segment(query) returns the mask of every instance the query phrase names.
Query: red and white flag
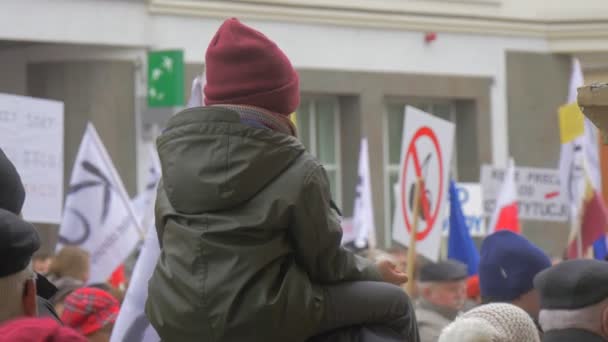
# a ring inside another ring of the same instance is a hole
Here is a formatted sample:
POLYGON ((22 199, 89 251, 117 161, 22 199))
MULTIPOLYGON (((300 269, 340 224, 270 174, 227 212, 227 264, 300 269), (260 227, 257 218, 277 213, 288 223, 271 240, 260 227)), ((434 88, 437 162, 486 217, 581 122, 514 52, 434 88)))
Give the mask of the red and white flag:
POLYGON ((501 230, 509 230, 518 233, 521 231, 519 222, 517 200, 517 189, 515 179, 515 168, 513 159, 510 159, 500 191, 497 198, 495 211, 494 211, 489 229, 489 234, 501 230))

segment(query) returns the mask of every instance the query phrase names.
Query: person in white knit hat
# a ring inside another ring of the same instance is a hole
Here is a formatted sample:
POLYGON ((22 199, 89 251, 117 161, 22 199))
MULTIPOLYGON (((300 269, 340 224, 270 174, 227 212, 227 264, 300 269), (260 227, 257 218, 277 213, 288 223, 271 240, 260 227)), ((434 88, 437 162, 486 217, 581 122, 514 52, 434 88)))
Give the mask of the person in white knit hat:
POLYGON ((540 342, 540 338, 534 322, 525 311, 511 304, 501 303, 494 303, 480 306, 460 316, 443 330, 438 342, 540 342))

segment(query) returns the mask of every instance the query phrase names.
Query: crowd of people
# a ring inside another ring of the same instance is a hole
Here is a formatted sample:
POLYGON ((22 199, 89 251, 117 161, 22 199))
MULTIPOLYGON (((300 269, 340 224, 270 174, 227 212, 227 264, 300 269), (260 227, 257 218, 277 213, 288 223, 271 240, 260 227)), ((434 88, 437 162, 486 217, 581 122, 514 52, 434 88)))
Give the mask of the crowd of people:
MULTIPOLYGON (((297 130, 289 118, 299 104, 299 78, 286 55, 265 35, 231 18, 219 28, 206 53, 204 101, 173 116, 156 144, 163 168, 163 180, 159 186, 156 205, 156 227, 162 253, 150 282, 145 314, 163 341, 301 341, 514 342, 608 341, 608 262, 585 259, 567 260, 553 265, 548 255, 524 237, 511 231, 500 231, 487 236, 481 247, 478 275, 470 276, 466 265, 454 260, 432 262, 418 259, 413 279, 406 278, 405 248, 362 256, 342 246, 339 211, 331 199, 328 177, 319 162, 308 153, 297 138, 297 130), (401 286, 409 281, 416 285, 409 295, 401 286)), ((107 284, 90 284, 90 254, 76 246, 66 246, 55 255, 39 253, 41 242, 36 228, 20 216, 26 195, 17 170, 0 149, 0 286, 0 341, 109 341, 122 301, 121 291, 107 284)))

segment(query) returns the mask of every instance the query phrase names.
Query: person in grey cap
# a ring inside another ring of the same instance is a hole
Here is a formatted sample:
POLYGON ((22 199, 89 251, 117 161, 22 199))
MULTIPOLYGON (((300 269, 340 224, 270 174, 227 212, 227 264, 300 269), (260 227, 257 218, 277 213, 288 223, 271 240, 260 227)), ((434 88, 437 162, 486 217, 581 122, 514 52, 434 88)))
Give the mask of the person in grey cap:
POLYGON ((9 211, 0 209, 0 323, 17 317, 28 316, 37 316, 37 301, 35 280, 36 276, 31 265, 31 260, 34 253, 40 246, 40 239, 36 230, 33 226, 9 211))
POLYGON ((541 300, 541 309, 539 317, 539 321, 544 331, 543 342, 563 342, 568 341, 583 342, 608 341, 608 263, 604 261, 594 260, 577 259, 563 262, 540 273, 534 278, 534 286, 539 291, 541 300))
POLYGON ((451 260, 434 263, 428 263, 422 267, 419 274, 418 285, 419 298, 417 303, 416 312, 419 333, 421 342, 437 342, 443 328, 453 321, 463 308, 466 298, 466 289, 467 267, 465 264, 451 260))

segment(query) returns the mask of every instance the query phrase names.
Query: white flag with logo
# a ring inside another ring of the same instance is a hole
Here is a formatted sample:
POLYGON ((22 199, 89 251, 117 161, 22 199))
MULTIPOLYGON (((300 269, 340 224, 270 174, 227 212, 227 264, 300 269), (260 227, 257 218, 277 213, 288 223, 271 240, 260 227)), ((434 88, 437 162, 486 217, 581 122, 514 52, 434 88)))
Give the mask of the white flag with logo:
POLYGON ((361 248, 368 246, 374 249, 376 241, 371 190, 371 184, 369 162, 368 143, 366 138, 363 138, 361 142, 358 170, 358 180, 356 190, 356 196, 354 206, 354 212, 352 224, 353 225, 354 241, 356 247, 361 248))
POLYGON ((148 283, 154 270, 160 254, 160 248, 156 232, 152 227, 148 231, 142 250, 134 268, 129 287, 113 330, 110 342, 156 342, 161 341, 154 329, 150 324, 145 314, 145 304, 148 294, 148 283))
POLYGON ((106 282, 114 270, 121 265, 136 246, 141 237, 140 229, 129 198, 122 182, 112 162, 93 125, 89 123, 86 128, 85 133, 77 154, 66 197, 63 216, 59 232, 58 250, 67 245, 77 246, 89 252, 91 264, 89 283, 106 282))
POLYGON ((147 179, 144 189, 133 201, 136 213, 146 231, 146 238, 132 273, 130 284, 115 324, 110 342, 159 342, 160 338, 145 316, 145 304, 148 292, 148 282, 153 272, 160 254, 160 249, 156 231, 154 227, 154 205, 157 186, 161 176, 161 168, 156 149, 152 145, 148 150, 149 154, 147 179))
POLYGON ((153 217, 157 186, 161 176, 161 167, 157 152, 152 144, 148 149, 148 161, 146 182, 143 191, 135 197, 132 201, 136 216, 140 225, 144 230, 146 234, 148 229, 153 223, 153 217))

